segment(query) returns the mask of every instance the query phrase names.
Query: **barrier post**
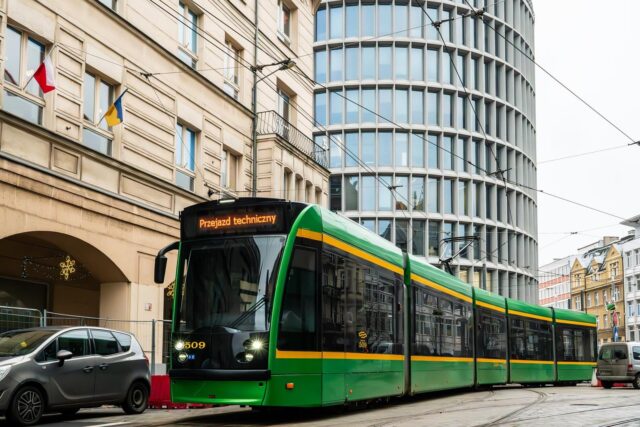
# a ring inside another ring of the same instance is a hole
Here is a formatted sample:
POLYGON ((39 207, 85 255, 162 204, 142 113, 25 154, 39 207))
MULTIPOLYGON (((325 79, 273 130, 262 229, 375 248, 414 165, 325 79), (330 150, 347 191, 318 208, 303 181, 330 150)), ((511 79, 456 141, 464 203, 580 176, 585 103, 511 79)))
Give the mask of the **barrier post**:
POLYGON ((151 362, 150 369, 151 375, 155 375, 155 365, 156 343, 156 336, 155 338, 156 332, 156 320, 152 318, 151 323, 151 328, 152 326, 151 335, 151 362))

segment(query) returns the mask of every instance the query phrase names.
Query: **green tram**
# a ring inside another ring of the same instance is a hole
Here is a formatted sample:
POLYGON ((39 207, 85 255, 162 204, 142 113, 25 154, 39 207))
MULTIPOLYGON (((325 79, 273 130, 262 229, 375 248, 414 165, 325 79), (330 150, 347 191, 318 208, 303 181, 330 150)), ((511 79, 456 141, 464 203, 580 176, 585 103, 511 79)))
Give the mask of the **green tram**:
POLYGON ((314 205, 271 199, 247 199, 208 202, 188 207, 181 214, 181 240, 162 249, 156 258, 155 281, 163 283, 168 251, 178 250, 171 344, 170 383, 173 402, 307 407, 333 405, 448 389, 507 384, 570 384, 590 380, 596 359, 596 322, 594 316, 572 311, 542 307, 499 296, 473 287, 401 250, 388 241, 344 217, 314 205))

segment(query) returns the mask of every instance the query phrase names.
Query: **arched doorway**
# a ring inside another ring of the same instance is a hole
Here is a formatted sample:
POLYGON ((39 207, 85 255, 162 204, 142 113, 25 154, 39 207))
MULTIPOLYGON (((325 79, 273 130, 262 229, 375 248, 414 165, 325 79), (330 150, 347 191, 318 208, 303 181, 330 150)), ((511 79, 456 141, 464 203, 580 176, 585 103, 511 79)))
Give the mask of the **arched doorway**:
POLYGON ((117 265, 101 251, 84 241, 69 235, 55 232, 38 231, 18 234, 0 239, 0 305, 50 311, 80 316, 97 317, 105 316, 105 305, 100 299, 114 299, 112 291, 117 292, 115 284, 129 283, 128 279, 117 265), (108 284, 114 284, 112 290, 108 284))

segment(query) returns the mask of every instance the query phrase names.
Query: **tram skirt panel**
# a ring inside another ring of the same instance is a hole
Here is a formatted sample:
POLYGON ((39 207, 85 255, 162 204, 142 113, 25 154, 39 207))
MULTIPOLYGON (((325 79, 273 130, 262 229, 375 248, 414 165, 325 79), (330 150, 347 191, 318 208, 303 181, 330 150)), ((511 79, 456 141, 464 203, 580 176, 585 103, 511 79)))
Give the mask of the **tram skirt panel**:
POLYGON ((510 383, 554 383, 554 362, 550 361, 513 360, 510 360, 510 383))
POLYGON ((507 364, 506 360, 477 359, 477 383, 480 385, 505 384, 507 380, 507 364))
POLYGON ((558 362, 557 366, 558 374, 558 381, 590 381, 592 376, 593 368, 595 367, 595 363, 591 362, 558 362))
POLYGON ((473 385, 473 359, 461 358, 462 360, 456 360, 457 358, 436 357, 422 356, 412 356, 411 367, 411 383, 412 393, 417 393, 440 390, 468 387, 473 385))

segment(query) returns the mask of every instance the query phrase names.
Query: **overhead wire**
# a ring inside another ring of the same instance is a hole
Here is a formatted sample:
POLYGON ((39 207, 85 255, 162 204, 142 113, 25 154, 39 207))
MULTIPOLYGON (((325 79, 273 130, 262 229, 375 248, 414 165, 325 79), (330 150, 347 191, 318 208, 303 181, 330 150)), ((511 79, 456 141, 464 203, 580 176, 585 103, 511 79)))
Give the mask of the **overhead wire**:
MULTIPOLYGON (((546 194, 552 197, 556 197, 566 201, 570 203, 573 203, 586 208, 595 210, 601 213, 613 216, 623 219, 624 218, 597 209, 587 205, 582 204, 578 202, 575 202, 565 198, 546 192, 542 190, 527 186, 511 181, 505 179, 505 189, 507 182, 512 184, 518 186, 546 194)), ((456 153, 447 150, 440 146, 435 143, 436 147, 440 150, 450 153, 452 156, 460 158, 470 165, 471 165, 491 176, 491 173, 485 169, 470 161, 461 156, 457 156, 456 153)), ((408 130, 408 129, 401 126, 385 117, 384 117, 354 101, 345 97, 341 94, 338 94, 350 102, 355 104, 364 110, 371 112, 380 118, 391 123, 395 125, 401 129, 408 130)), ((349 156, 353 158, 356 162, 360 164, 360 166, 368 172, 372 172, 377 179, 377 175, 374 170, 369 167, 356 155, 352 153, 348 153, 349 156)), ((312 79, 301 71, 295 70, 291 70, 294 72, 300 74, 304 77, 311 81, 311 82, 324 88, 324 89, 328 89, 327 87, 319 83, 312 79)), ((248 65, 240 63, 242 61, 238 61, 241 66, 245 68, 249 69, 249 71, 253 71, 250 64, 246 61, 245 61, 248 65)), ((202 32, 203 30, 195 24, 195 28, 191 27, 194 31, 198 30, 200 35, 205 38, 205 36, 202 32)), ((176 18, 180 19, 181 17, 173 16, 163 8, 156 4, 157 6, 171 17, 175 19, 176 18)), ((340 146, 346 154, 348 150, 345 145, 343 148, 342 145, 339 141, 335 141, 340 149, 340 146)), ((429 143, 433 143, 419 134, 418 134, 415 135, 429 143)), ((330 140, 332 139, 329 132, 325 127, 325 131, 330 140)), ((464 15, 459 15, 459 17, 454 19, 464 18, 465 16, 469 16, 469 13, 464 15)), ((474 107, 471 105, 477 120, 479 119, 476 112, 474 107)), ((382 183, 386 184, 387 188, 389 187, 389 183, 385 183, 387 182, 378 180, 381 184, 382 183)), ((409 199, 403 196, 409 207, 410 204, 409 199)), ((447 47, 447 52, 451 59, 451 52, 447 47)), ((317 127, 323 126, 318 124, 314 118, 313 122, 316 123, 317 127)), ((456 73, 460 80, 460 75, 456 68, 456 73)), ((150 77, 157 73, 147 73, 150 77)), ((187 22, 183 22, 183 24, 188 26, 190 24, 187 22)), ((467 98, 470 99, 467 92, 465 87, 465 93, 467 93, 467 98)), ((117 64, 127 68, 132 69, 121 64, 117 64)), ((397 193, 397 191, 392 191, 392 194, 397 193)), ((402 30, 397 32, 403 32, 408 30, 402 30)), ((227 53, 224 49, 222 53, 227 53)), ((299 112, 302 110, 296 108, 299 112)), ((382 37, 383 36, 378 36, 374 38, 382 37)), ((218 40, 211 39, 215 42, 218 40)), ((442 38, 442 35, 439 31, 439 33, 442 38)), ((456 64, 453 64, 454 69, 456 64)), ((217 47, 217 44, 213 45, 217 47)), ((469 6, 474 10, 473 7, 469 6)), ((164 6, 166 4, 163 2, 164 6)), ((516 49, 521 50, 516 47, 516 49)), ((113 62, 112 60, 108 62, 113 62)), ((156 74, 161 74, 160 72, 156 74)), ((272 89, 274 88, 270 86, 272 89)), ((464 83, 463 86, 464 89, 464 83)), ((396 198, 396 196, 393 197, 396 198)))
MULTIPOLYGON (((639 143, 633 138, 619 127, 593 106, 564 83, 560 79, 556 77, 527 53, 517 46, 488 23, 484 18, 483 14, 481 14, 482 22, 494 31, 494 33, 503 39, 526 58, 558 84, 566 90, 583 104, 608 123, 627 139, 631 141, 630 145, 639 143)), ((469 2, 469 0, 463 0, 472 10, 477 10, 469 2)))

